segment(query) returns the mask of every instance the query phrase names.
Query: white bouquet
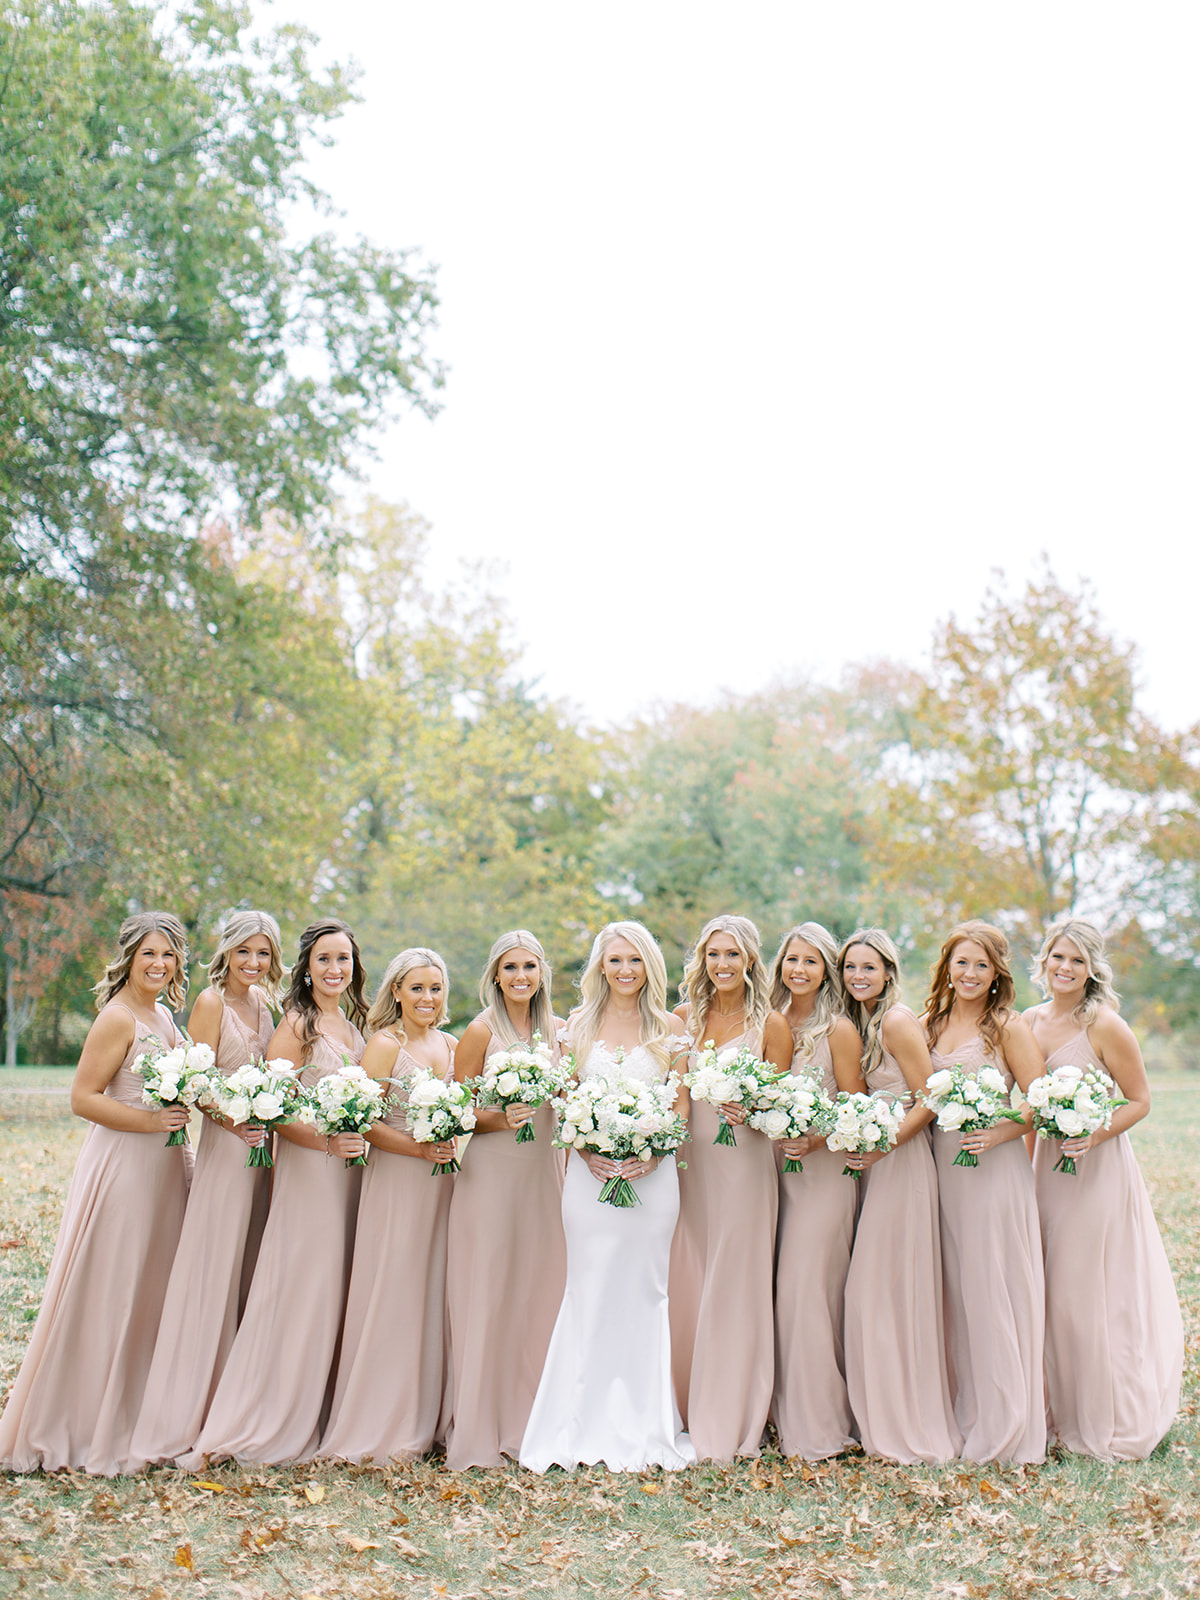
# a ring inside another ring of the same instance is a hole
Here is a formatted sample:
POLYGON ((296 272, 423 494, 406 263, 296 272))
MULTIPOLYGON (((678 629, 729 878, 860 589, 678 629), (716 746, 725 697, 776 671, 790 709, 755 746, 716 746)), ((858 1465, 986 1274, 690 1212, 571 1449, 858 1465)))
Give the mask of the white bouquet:
MULTIPOLYGON (((683 1080, 694 1098, 718 1106, 728 1103, 741 1105, 750 1112, 757 1108, 763 1087, 774 1083, 783 1075, 773 1065, 764 1062, 746 1047, 727 1046, 719 1051, 710 1039, 703 1045, 695 1067, 686 1074, 683 1080)), ((724 1114, 720 1112, 718 1131, 713 1143, 736 1146, 736 1137, 724 1114)))
MULTIPOLYGON (((173 1105, 191 1107, 208 1103, 215 1075, 215 1056, 210 1046, 187 1041, 169 1050, 158 1049, 139 1055, 132 1065, 132 1071, 143 1079, 142 1099, 145 1104, 162 1108, 173 1105)), ((166 1146, 187 1145, 189 1141, 186 1126, 169 1132, 166 1146)))
MULTIPOLYGON (((628 1159, 648 1160, 674 1152, 688 1137, 686 1125, 674 1108, 680 1077, 672 1072, 661 1085, 625 1078, 592 1077, 571 1085, 558 1107, 557 1147, 604 1155, 618 1162, 628 1159)), ((641 1203, 630 1180, 610 1177, 601 1187, 598 1200, 624 1209, 641 1203)))
MULTIPOLYGON (((426 1068, 419 1068, 407 1077, 408 1094, 406 1118, 408 1130, 415 1141, 422 1143, 441 1143, 473 1130, 476 1122, 470 1085, 465 1082, 447 1081, 426 1068)), ((460 1168, 456 1158, 449 1162, 432 1164, 433 1176, 459 1172, 460 1168)))
MULTIPOLYGON (((790 1073, 761 1088, 756 1107, 747 1118, 747 1124, 774 1140, 791 1140, 810 1134, 820 1137, 828 1134, 834 1126, 834 1106, 821 1085, 806 1077, 790 1073)), ((802 1160, 787 1156, 782 1169, 785 1174, 803 1172, 802 1160)))
MULTIPOLYGON (((1114 1110, 1128 1102, 1115 1091, 1112 1078, 1098 1066, 1082 1069, 1074 1065, 1063 1065, 1033 1081, 1025 1093, 1025 1100, 1032 1110, 1035 1130, 1040 1137, 1058 1139, 1083 1138, 1100 1129, 1109 1127, 1114 1110)), ((1077 1172, 1075 1159, 1063 1153, 1053 1170, 1073 1175, 1077 1172)))
MULTIPOLYGON (((906 1113, 904 1104, 868 1094, 843 1092, 839 1093, 833 1107, 834 1125, 826 1140, 828 1148, 854 1154, 867 1154, 877 1151, 889 1152, 894 1146, 906 1113)), ((842 1173, 857 1180, 862 1175, 858 1169, 846 1165, 842 1173)))
MULTIPOLYGON (((247 1124, 268 1129, 293 1119, 302 1095, 297 1069, 287 1060, 261 1061, 246 1062, 224 1077, 217 1075, 214 1079, 210 1096, 212 1106, 221 1115, 236 1125, 247 1124)), ((268 1141, 259 1146, 250 1148, 246 1166, 268 1168, 274 1165, 268 1141)))
MULTIPOLYGON (((311 1087, 300 1086, 294 1119, 315 1128, 319 1134, 331 1137, 344 1132, 363 1133, 387 1111, 387 1098, 384 1084, 368 1075, 362 1067, 343 1056, 343 1067, 323 1076, 311 1087)), ((346 1167, 367 1165, 366 1151, 362 1155, 345 1159, 346 1167)))
MULTIPOLYGON (((922 1103, 936 1113, 937 1126, 944 1131, 968 1133, 992 1127, 1002 1120, 1024 1121, 1022 1114, 1011 1109, 1008 1089, 1003 1076, 994 1066, 985 1065, 973 1076, 957 1064, 952 1068, 941 1069, 930 1075, 920 1098, 922 1103)), ((954 1166, 978 1167, 978 1155, 961 1148, 953 1161, 954 1166)))
MULTIPOLYGON (((520 1045, 492 1054, 485 1062, 480 1075, 468 1081, 474 1091, 476 1108, 501 1107, 517 1103, 537 1107, 563 1092, 571 1080, 571 1061, 569 1057, 554 1058, 551 1048, 535 1033, 529 1046, 520 1045)), ((516 1142, 532 1142, 537 1137, 531 1123, 524 1123, 516 1133, 516 1142)))

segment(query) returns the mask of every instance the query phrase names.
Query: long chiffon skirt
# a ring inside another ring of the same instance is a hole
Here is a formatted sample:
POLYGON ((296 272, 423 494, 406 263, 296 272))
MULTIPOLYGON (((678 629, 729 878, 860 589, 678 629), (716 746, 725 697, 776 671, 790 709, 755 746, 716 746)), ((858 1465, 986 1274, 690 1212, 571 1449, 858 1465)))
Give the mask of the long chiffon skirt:
POLYGON ((1127 1134, 1105 1141, 1078 1160, 1075 1176, 1052 1171, 1062 1152, 1059 1141, 1038 1140, 1034 1168, 1045 1257, 1046 1309, 1045 1371, 1050 1434, 1069 1449, 1104 1460, 1145 1459, 1166 1434, 1178 1409, 1184 1347, 1181 1315, 1174 1282, 1144 1182, 1127 1134))
POLYGON ((634 1184, 641 1204, 623 1210, 598 1201, 601 1186, 578 1155, 568 1159, 562 1204, 567 1256, 566 1287, 520 1452, 520 1464, 540 1474, 554 1463, 567 1468, 603 1462, 613 1471, 638 1471, 652 1465, 681 1469, 696 1460, 674 1400, 667 1296, 670 1249, 678 1211, 678 1175, 671 1157, 634 1184))
POLYGON ((553 1147, 553 1112, 547 1104, 534 1115, 535 1142, 519 1143, 511 1130, 474 1134, 464 1154, 450 1209, 446 1293, 450 1340, 446 1465, 452 1469, 500 1466, 503 1456, 517 1458, 565 1286, 566 1252, 562 1219, 563 1153, 553 1147))
POLYGON ((866 1185, 846 1287, 845 1340, 847 1391, 865 1452, 905 1464, 946 1462, 958 1455, 962 1440, 953 1416, 944 1345, 942 1272, 936 1176, 928 1135, 923 1131, 876 1163, 859 1181, 866 1185))
POLYGON ((202 1130, 183 1228, 173 1266, 139 1420, 133 1438, 134 1453, 150 1463, 173 1461, 191 1448, 198 1437, 236 1335, 265 1226, 271 1191, 271 1169, 246 1167, 249 1149, 239 1137, 207 1119, 202 1130))
POLYGON ((71 1182, 38 1317, 0 1424, 0 1465, 18 1471, 72 1469, 109 1476, 137 1471, 144 1464, 131 1445, 183 1218, 187 1195, 188 1147, 167 1147, 164 1134, 117 1131, 94 1123, 88 1130, 71 1182))
POLYGON ((178 1463, 187 1470, 197 1470, 208 1459, 232 1458, 251 1464, 280 1464, 310 1459, 328 1409, 352 1256, 355 1223, 363 1169, 281 1138, 276 1155, 272 1203, 245 1312, 204 1425, 192 1451, 178 1463))
POLYGON ((775 1378, 772 1412, 784 1455, 816 1460, 836 1456, 855 1440, 855 1427, 846 1387, 844 1348, 844 1300, 857 1214, 858 1184, 843 1175, 844 1155, 819 1147, 804 1157, 802 1173, 780 1174, 779 1209, 776 1245, 775 1378))

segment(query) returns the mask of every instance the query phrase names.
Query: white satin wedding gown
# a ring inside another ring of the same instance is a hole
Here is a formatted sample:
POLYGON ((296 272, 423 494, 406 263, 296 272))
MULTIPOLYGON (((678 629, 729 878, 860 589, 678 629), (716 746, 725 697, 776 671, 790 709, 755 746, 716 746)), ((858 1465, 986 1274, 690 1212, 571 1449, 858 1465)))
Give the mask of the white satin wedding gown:
MULTIPOLYGON (((540 1474, 553 1464, 567 1468, 602 1462, 612 1471, 639 1471, 655 1464, 673 1470, 693 1464, 697 1458, 682 1424, 673 1389, 667 1291, 670 1250, 679 1206, 678 1177, 674 1156, 665 1157, 654 1171, 634 1183, 641 1204, 624 1210, 599 1201, 600 1184, 577 1153, 569 1154, 561 1204, 567 1251, 566 1287, 520 1452, 520 1465, 540 1474)), ((641 1045, 627 1053, 621 1066, 607 1047, 597 1041, 580 1071, 581 1078, 621 1075, 650 1083, 664 1077, 653 1057, 641 1045)))

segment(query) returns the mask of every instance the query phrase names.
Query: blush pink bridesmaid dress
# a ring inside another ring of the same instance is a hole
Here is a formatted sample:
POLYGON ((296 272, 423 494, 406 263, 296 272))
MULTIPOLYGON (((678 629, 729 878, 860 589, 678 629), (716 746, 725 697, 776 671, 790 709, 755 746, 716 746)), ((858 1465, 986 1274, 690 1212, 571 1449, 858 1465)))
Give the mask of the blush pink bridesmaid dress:
MULTIPOLYGON (((450 1346, 446 1464, 451 1469, 501 1466, 504 1456, 517 1459, 565 1287, 566 1248, 562 1219, 564 1152, 553 1147, 554 1115, 547 1103, 534 1116, 535 1141, 519 1143, 512 1129, 473 1133, 455 1180, 449 1216, 447 1291, 450 1346)), ((493 1033, 485 1056, 505 1048, 493 1033)))
MULTIPOLYGON (((343 1334, 330 1416, 317 1454, 323 1459, 381 1463, 418 1458, 429 1451, 441 1432, 447 1340, 445 1297, 447 1231, 456 1175, 434 1173, 432 1164, 421 1157, 372 1149, 364 1178, 343 1334)), ((421 1065, 401 1047, 392 1072, 398 1086, 385 1123, 406 1132, 403 1075, 421 1065)))
MULTIPOLYGON (((1044 1459, 1046 1440, 1043 1371, 1044 1287, 1038 1214, 1032 1169, 1021 1137, 982 1152, 974 1169, 953 1165, 962 1145, 959 1134, 933 1128, 933 1142, 938 1181, 948 1372, 956 1422, 963 1436, 961 1457, 973 1461, 1038 1462, 1044 1459)), ((987 1064, 1001 1072, 1011 1092, 1014 1079, 1002 1062, 989 1057, 983 1038, 977 1037, 945 1055, 931 1049, 933 1070, 958 1066, 972 1076, 987 1064)))
MULTIPOLYGON (((40 1309, 24 1359, 0 1421, 0 1466, 18 1471, 75 1469, 108 1477, 136 1471, 144 1464, 130 1442, 141 1405, 187 1200, 188 1146, 167 1146, 164 1132, 125 1132, 90 1123, 73 1175, 40 1309)), ((142 1080, 130 1070, 138 1055, 161 1045, 171 1048, 183 1041, 166 1010, 160 1007, 161 1032, 152 1032, 135 1018, 135 1038, 104 1094, 126 1105, 142 1107, 142 1080)))
MULTIPOLYGON (((1076 1176, 1053 1171, 1061 1153, 1060 1141, 1038 1139, 1034 1169, 1044 1251, 1046 1298, 1045 1376, 1050 1437, 1069 1449, 1105 1461, 1146 1459, 1169 1430, 1178 1409, 1184 1351, 1183 1328, 1177 1293, 1144 1181, 1128 1135, 1122 1132, 1078 1158, 1076 1176)), ((1091 1066, 1099 1061, 1083 1030, 1047 1058, 1047 1071, 1062 1065, 1091 1066)))
MULTIPOLYGON (((245 1310, 206 1419, 192 1450, 177 1462, 184 1470, 195 1471, 208 1461, 232 1458, 246 1464, 281 1464, 308 1459, 315 1450, 327 1412, 349 1278, 363 1168, 281 1138, 277 1141, 272 1201, 245 1310)), ((343 1065, 342 1052, 321 1035, 300 1078, 307 1087, 343 1065)), ((355 1029, 353 1059, 360 1060, 364 1043, 355 1029)))
MULTIPOLYGON (((775 1276, 775 1374, 772 1414, 784 1455, 812 1460, 834 1457, 855 1442, 855 1427, 846 1387, 844 1351, 844 1297, 856 1223, 859 1185, 843 1175, 845 1157, 822 1146, 804 1156, 802 1173, 783 1174, 782 1142, 774 1145, 780 1174, 775 1276)), ((818 1080, 832 1099, 838 1092, 829 1041, 818 1039, 811 1060, 801 1067, 798 1052, 791 1070, 818 1080)))
MULTIPOLYGON (((134 1431, 133 1450, 148 1463, 172 1462, 190 1450, 199 1435, 236 1335, 265 1226, 271 1190, 271 1170, 246 1166, 249 1149, 238 1136, 212 1120, 204 1119, 184 1224, 168 1290, 138 1424, 134 1431)), ((273 1016, 257 990, 257 1027, 251 1031, 227 1004, 222 1011, 215 1068, 224 1077, 250 1060, 264 1057, 274 1030, 273 1016)))
MULTIPOLYGON (((928 1130, 924 1129, 863 1173, 861 1211, 846 1285, 845 1342, 847 1392, 865 1452, 902 1464, 947 1462, 958 1455, 963 1439, 954 1419, 946 1361, 937 1182, 928 1130)), ((908 1104, 912 1097, 900 1064, 885 1050, 880 1064, 865 1074, 869 1090, 908 1104)))
MULTIPOLYGON (((772 1398, 774 1374, 773 1278, 779 1179, 773 1142, 760 1132, 741 1125, 735 1129, 736 1147, 715 1144, 719 1114, 716 1106, 693 1100, 690 1115, 690 1143, 683 1148, 679 1178, 680 1212, 671 1256, 670 1313, 673 1366, 678 1404, 698 1460, 758 1456, 772 1398)), ((755 1051, 761 1050, 761 1033, 729 1041, 729 1046, 746 1044, 755 1051)))

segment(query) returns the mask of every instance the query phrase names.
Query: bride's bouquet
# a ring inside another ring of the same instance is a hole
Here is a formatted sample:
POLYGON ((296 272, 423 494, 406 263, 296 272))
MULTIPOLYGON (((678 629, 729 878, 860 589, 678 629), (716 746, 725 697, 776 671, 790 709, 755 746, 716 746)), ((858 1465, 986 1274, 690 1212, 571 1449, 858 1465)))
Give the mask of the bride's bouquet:
MULTIPOLYGON (((142 1100, 145 1104, 161 1108, 176 1105, 189 1107, 206 1104, 211 1093, 215 1074, 215 1052, 207 1045, 187 1041, 169 1050, 157 1049, 139 1055, 130 1069, 143 1080, 142 1100)), ((187 1145, 190 1140, 185 1126, 168 1133, 166 1146, 187 1145)))
MULTIPOLYGON (((672 1072, 661 1085, 623 1078, 592 1077, 571 1085, 558 1107, 558 1128, 554 1143, 559 1147, 607 1156, 618 1162, 628 1159, 647 1160, 673 1153, 688 1137, 686 1124, 673 1108, 680 1078, 672 1072)), ((624 1209, 642 1203, 629 1179, 613 1177, 602 1185, 598 1200, 624 1209)))
MULTIPOLYGON (((902 1103, 863 1093, 850 1094, 844 1091, 839 1093, 834 1104, 834 1127, 826 1137, 827 1148, 853 1154, 868 1154, 877 1151, 887 1152, 893 1148, 907 1111, 902 1103)), ((856 1180, 862 1176, 860 1171, 847 1165, 842 1172, 856 1180)))
MULTIPOLYGON (((1057 1139, 1082 1138, 1110 1125, 1114 1111, 1128 1102, 1117 1093, 1112 1078, 1097 1065, 1084 1069, 1067 1063, 1034 1080, 1025 1092, 1025 1100, 1032 1110, 1034 1129, 1040 1137, 1057 1139)), ((1053 1170, 1073 1175, 1077 1172, 1075 1159, 1063 1153, 1053 1170)))
MULTIPOLYGON (((747 1124, 774 1140, 792 1140, 808 1135, 827 1136, 834 1126, 834 1106, 821 1085, 803 1076, 788 1074, 761 1088, 755 1109, 747 1116, 747 1124)), ((786 1156, 782 1169, 784 1174, 803 1172, 802 1160, 786 1156)))
MULTIPOLYGON (((263 1061, 246 1062, 224 1077, 215 1075, 209 1098, 213 1109, 236 1125, 247 1124, 272 1131, 277 1125, 294 1119, 303 1092, 298 1079, 298 1070, 287 1060, 263 1061)), ((245 1166, 257 1168, 270 1168, 273 1164, 269 1141, 251 1148, 245 1166)))
MULTIPOLYGON (((738 1104, 751 1113, 758 1107, 764 1087, 774 1084, 782 1075, 772 1064, 763 1061, 745 1046, 728 1046, 718 1050, 710 1039, 702 1048, 695 1067, 682 1079, 694 1098, 715 1105, 738 1104)), ((736 1146, 736 1137, 723 1112, 719 1116, 717 1135, 712 1143, 736 1146)))
MULTIPOLYGON (((523 1104, 535 1108, 562 1093, 571 1081, 571 1059, 563 1056, 555 1060, 551 1049, 536 1032, 529 1046, 519 1045, 493 1054, 486 1060, 479 1076, 467 1082, 474 1091, 476 1108, 507 1107, 513 1104, 523 1104)), ((516 1133, 516 1143, 535 1141, 536 1135, 531 1123, 524 1123, 516 1133)))
MULTIPOLYGON (((426 1068, 419 1068, 407 1077, 408 1095, 406 1118, 409 1134, 418 1143, 440 1143, 472 1131, 476 1122, 470 1085, 466 1082, 448 1081, 426 1068)), ((457 1158, 445 1163, 434 1163, 431 1170, 434 1176, 456 1173, 461 1169, 457 1158)))
MULTIPOLYGON (((1022 1114, 1011 1109, 1008 1089, 1003 1076, 995 1067, 985 1065, 973 1076, 957 1065, 952 1068, 941 1069, 930 1075, 919 1100, 936 1114, 937 1125, 942 1131, 968 1133, 992 1127, 1002 1120, 1024 1121, 1022 1114)), ((961 1148, 953 1161, 953 1166, 978 1167, 978 1155, 961 1148)))
MULTIPOLYGON (((343 1067, 323 1076, 311 1087, 300 1087, 294 1120, 313 1127, 327 1138, 344 1132, 363 1133, 384 1114, 388 1106, 385 1086, 343 1055, 343 1067)), ((361 1155, 345 1159, 346 1167, 367 1165, 367 1151, 361 1155)))

